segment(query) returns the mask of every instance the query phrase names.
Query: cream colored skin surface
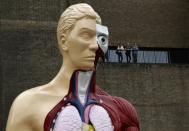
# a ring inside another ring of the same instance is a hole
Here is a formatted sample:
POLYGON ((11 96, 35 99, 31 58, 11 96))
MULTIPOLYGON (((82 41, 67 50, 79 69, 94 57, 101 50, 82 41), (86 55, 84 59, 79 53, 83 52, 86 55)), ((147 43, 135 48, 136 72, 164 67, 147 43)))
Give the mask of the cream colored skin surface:
MULTIPOLYGON (((60 70, 56 76, 52 81, 45 85, 33 88, 26 91, 20 94, 15 100, 12 105, 9 115, 7 124, 6 131, 43 131, 43 127, 45 119, 47 115, 60 100, 68 93, 70 78, 73 72, 78 69, 83 69, 87 70, 95 68, 94 67, 95 53, 98 47, 96 40, 96 20, 94 19, 84 17, 76 22, 75 26, 67 36, 62 39, 64 42, 61 43, 61 47, 63 51, 63 59, 64 61, 60 70)), ((88 130, 87 128, 82 130, 88 130)))

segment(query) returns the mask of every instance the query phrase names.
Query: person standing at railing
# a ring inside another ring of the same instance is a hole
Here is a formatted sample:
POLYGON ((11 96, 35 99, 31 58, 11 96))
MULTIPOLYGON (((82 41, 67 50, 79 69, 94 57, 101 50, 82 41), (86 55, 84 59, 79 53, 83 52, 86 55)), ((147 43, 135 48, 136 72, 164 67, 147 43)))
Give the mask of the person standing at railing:
POLYGON ((129 43, 127 43, 127 45, 125 49, 125 52, 127 63, 130 63, 131 59, 131 48, 129 43))
POLYGON ((122 50, 123 52, 124 48, 125 47, 118 45, 116 52, 116 53, 118 56, 118 62, 121 63, 122 63, 123 59, 122 50))
POLYGON ((139 49, 136 43, 135 43, 132 48, 132 51, 133 63, 137 63, 138 49, 139 51, 139 49))

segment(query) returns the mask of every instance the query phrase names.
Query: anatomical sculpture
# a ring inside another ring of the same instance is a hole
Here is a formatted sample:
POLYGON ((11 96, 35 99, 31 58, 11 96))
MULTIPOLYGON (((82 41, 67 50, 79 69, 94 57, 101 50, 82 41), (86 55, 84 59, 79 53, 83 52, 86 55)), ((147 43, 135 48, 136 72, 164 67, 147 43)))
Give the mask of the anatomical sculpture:
POLYGON ((96 84, 96 71, 99 58, 104 56, 108 49, 108 39, 109 35, 108 28, 102 25, 100 16, 96 13, 90 5, 83 3, 79 4, 76 4, 69 7, 63 12, 58 23, 57 32, 58 45, 63 59, 63 63, 61 68, 57 75, 48 84, 30 89, 20 94, 14 101, 9 114, 6 131, 84 131, 139 131, 139 123, 137 114, 135 108, 126 100, 122 98, 110 95, 104 91, 98 86, 96 84))

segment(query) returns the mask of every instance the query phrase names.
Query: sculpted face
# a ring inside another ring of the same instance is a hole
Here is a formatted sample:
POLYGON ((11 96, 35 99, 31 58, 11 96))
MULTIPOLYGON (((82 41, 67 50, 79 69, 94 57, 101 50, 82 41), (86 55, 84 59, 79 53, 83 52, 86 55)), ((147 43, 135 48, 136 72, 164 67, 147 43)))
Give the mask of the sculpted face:
POLYGON ((67 54, 72 65, 74 65, 76 69, 85 69, 89 70, 94 68, 95 54, 98 47, 96 39, 96 20, 94 19, 88 18, 84 18, 77 21, 74 27, 71 31, 67 36, 65 44, 67 45, 67 54))

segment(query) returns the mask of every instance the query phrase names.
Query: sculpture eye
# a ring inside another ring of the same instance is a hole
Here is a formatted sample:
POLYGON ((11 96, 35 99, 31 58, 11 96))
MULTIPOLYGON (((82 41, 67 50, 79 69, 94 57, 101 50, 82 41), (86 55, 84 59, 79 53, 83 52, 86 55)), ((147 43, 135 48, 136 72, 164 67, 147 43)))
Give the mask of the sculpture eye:
POLYGON ((90 33, 86 32, 83 32, 79 35, 83 38, 86 39, 90 39, 91 37, 90 33))
POLYGON ((97 37, 98 44, 102 45, 106 45, 108 43, 108 39, 105 35, 101 35, 97 37))
POLYGON ((101 26, 103 25, 96 24, 96 37, 97 43, 102 51, 104 52, 104 54, 107 52, 108 48, 108 41, 109 43, 108 37, 109 39, 108 35, 109 33, 108 32, 108 28, 105 26, 101 26))

